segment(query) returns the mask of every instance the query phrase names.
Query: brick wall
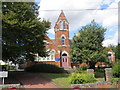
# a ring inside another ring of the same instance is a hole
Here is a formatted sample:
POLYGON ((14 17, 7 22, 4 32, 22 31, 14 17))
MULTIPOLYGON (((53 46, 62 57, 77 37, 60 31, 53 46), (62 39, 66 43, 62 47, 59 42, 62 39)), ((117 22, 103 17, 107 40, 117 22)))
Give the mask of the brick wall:
POLYGON ((111 88, 112 87, 111 84, 112 86, 111 82, 105 81, 99 81, 95 83, 91 83, 81 84, 74 84, 70 85, 73 87, 77 86, 81 88, 111 88))
MULTIPOLYGON (((38 63, 48 64, 52 64, 60 67, 60 61, 55 61, 57 62, 37 62, 38 63)), ((36 64, 36 62, 31 62, 27 62, 23 65, 26 67, 30 66, 31 65, 36 64)))
POLYGON ((39 63, 50 64, 52 64, 60 67, 60 61, 55 61, 57 62, 37 62, 39 63))

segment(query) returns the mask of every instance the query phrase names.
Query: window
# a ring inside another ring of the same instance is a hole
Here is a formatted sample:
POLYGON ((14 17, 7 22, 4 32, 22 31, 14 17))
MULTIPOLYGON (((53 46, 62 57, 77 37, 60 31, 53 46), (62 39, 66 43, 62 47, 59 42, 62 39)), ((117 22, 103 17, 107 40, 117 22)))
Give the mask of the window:
POLYGON ((60 28, 62 31, 63 27, 63 21, 60 21, 60 28))
POLYGON ((65 21, 60 21, 60 28, 61 30, 65 30, 66 29, 66 25, 65 21))
POLYGON ((66 37, 62 36, 62 45, 65 45, 65 38, 66 37))
POLYGON ((39 57, 39 60, 41 60, 41 57, 39 57))
POLYGON ((39 60, 40 62, 45 61, 55 61, 55 51, 53 50, 51 50, 48 55, 50 56, 44 57, 39 57, 39 60))
POLYGON ((51 53, 51 60, 54 60, 54 54, 55 54, 53 50, 51 53))
POLYGON ((63 57, 63 61, 64 63, 64 59, 63 57))
POLYGON ((66 29, 66 24, 64 20, 63 23, 63 29, 66 29))
POLYGON ((51 57, 47 57, 47 60, 51 59, 49 58, 51 57))
POLYGON ((45 57, 43 57, 43 60, 45 60, 45 57))

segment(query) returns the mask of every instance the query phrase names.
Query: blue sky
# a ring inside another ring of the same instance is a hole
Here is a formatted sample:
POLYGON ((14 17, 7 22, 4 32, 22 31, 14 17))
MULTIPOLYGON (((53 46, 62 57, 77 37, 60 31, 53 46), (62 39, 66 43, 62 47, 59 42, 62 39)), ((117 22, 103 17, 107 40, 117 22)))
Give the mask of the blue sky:
POLYGON ((74 32, 76 34, 82 26, 89 24, 94 18, 96 22, 106 28, 107 28, 107 31, 105 33, 105 40, 103 42, 103 46, 107 46, 111 44, 116 45, 117 45, 118 39, 118 5, 118 0, 81 0, 83 1, 79 0, 36 0, 37 4, 41 5, 39 11, 40 13, 39 17, 42 19, 48 20, 52 23, 51 28, 48 32, 48 36, 53 39, 54 37, 54 28, 55 22, 56 22, 61 11, 62 10, 64 11, 65 15, 69 22, 70 32, 70 39, 74 36, 74 32), (93 10, 84 10, 86 9, 95 9, 93 10), (54 11, 49 11, 49 10, 53 10, 54 11), (74 10, 78 10, 79 11, 74 11, 74 10))

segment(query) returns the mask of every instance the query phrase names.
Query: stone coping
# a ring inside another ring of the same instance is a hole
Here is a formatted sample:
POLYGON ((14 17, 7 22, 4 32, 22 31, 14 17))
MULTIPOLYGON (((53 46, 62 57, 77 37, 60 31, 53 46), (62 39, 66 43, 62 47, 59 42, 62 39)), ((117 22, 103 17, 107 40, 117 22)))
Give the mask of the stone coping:
POLYGON ((108 84, 112 83, 108 81, 99 81, 95 83, 91 83, 79 84, 71 84, 72 87, 78 86, 79 87, 86 87, 91 86, 95 86, 99 84, 110 83, 108 84))

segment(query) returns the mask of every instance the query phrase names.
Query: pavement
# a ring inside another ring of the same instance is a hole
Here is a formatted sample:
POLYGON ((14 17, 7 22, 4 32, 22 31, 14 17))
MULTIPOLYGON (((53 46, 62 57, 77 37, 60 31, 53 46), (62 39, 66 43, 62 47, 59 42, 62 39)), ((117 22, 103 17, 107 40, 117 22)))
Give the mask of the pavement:
POLYGON ((35 73, 29 73, 22 71, 9 71, 8 78, 5 78, 5 84, 19 84, 23 85, 24 88, 59 88, 55 83, 50 80, 47 79, 40 75, 41 74, 35 73))

